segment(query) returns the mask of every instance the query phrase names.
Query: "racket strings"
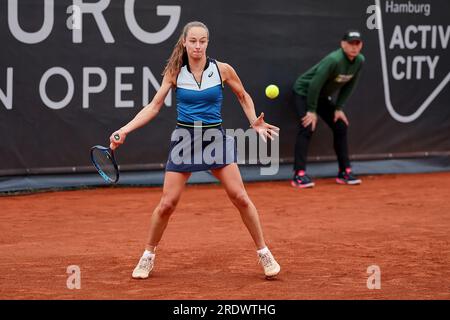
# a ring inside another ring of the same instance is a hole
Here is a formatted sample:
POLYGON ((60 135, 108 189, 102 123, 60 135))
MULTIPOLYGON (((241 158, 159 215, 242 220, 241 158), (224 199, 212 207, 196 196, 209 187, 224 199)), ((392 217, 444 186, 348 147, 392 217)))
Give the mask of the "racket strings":
POLYGON ((94 160, 97 165, 98 169, 99 169, 111 180, 115 180, 116 178, 116 170, 114 166, 113 161, 110 157, 107 152, 98 149, 94 149, 93 154, 94 160))

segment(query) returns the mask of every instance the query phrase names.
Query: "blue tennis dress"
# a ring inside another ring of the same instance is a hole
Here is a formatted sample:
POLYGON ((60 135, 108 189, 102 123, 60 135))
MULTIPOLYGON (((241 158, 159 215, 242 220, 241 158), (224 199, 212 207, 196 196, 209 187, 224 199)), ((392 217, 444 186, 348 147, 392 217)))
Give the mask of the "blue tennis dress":
POLYGON ((207 57, 207 62, 203 71, 201 81, 198 83, 189 68, 188 64, 183 65, 177 77, 176 94, 177 114, 177 125, 172 133, 168 159, 166 166, 166 171, 185 172, 201 171, 220 168, 237 161, 236 144, 234 138, 226 135, 222 125, 221 110, 223 98, 223 82, 216 61, 207 57))

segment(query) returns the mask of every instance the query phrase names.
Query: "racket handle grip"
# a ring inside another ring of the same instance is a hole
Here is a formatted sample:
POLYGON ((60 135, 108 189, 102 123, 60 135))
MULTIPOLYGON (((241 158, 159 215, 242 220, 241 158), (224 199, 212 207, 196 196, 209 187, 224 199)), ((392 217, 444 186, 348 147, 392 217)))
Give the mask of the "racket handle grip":
POLYGON ((118 141, 120 140, 120 135, 119 134, 115 134, 114 137, 115 140, 118 141))

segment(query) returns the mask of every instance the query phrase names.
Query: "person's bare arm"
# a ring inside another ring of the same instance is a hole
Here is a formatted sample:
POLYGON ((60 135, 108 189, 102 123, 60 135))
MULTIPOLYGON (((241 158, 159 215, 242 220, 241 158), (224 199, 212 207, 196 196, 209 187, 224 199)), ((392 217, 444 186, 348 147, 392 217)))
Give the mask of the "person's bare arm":
POLYGON ((145 125, 155 118, 159 112, 170 89, 174 86, 175 82, 175 76, 165 75, 162 82, 160 89, 156 93, 151 102, 147 105, 129 122, 124 126, 118 130, 112 133, 110 137, 110 145, 111 149, 115 149, 119 146, 124 143, 126 136, 133 131, 145 125), (121 139, 117 140, 113 137, 118 134, 121 139))

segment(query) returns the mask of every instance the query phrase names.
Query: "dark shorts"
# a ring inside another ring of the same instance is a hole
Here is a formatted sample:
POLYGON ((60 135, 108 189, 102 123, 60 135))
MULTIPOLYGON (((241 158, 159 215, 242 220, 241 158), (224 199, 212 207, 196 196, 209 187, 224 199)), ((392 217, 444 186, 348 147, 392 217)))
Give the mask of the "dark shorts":
POLYGON ((226 135, 224 130, 221 126, 196 128, 177 125, 171 136, 171 143, 169 149, 168 160, 166 166, 166 171, 183 172, 187 172, 204 171, 214 169, 218 169, 237 161, 237 150, 236 143, 234 138, 226 135))

